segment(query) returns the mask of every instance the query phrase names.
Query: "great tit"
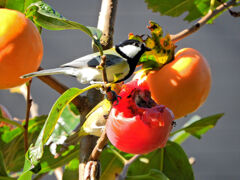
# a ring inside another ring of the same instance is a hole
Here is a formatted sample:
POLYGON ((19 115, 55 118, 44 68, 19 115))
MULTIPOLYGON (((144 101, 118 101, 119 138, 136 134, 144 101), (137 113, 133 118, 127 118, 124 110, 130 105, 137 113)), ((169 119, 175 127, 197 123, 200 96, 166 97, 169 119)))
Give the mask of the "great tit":
MULTIPOLYGON (((113 48, 104 51, 104 55, 106 55, 106 68, 107 78, 109 82, 113 82, 117 83, 125 80, 129 78, 133 74, 141 56, 142 56, 145 51, 150 51, 151 49, 147 47, 141 41, 130 39, 132 40, 127 40, 117 45, 113 48)), ((65 64, 61 65, 59 68, 43 70, 35 72, 30 73, 22 76, 22 78, 25 78, 37 76, 42 76, 58 74, 63 74, 68 75, 75 76, 79 82, 83 84, 90 83, 92 84, 102 82, 102 69, 95 68, 100 64, 101 57, 99 52, 84 56, 65 64)))

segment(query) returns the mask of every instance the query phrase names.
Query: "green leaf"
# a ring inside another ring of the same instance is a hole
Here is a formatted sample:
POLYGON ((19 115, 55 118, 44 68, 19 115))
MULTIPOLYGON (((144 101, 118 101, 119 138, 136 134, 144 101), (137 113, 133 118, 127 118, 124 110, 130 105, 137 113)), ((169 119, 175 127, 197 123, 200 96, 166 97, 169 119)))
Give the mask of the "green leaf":
POLYGON ((49 138, 52 134, 54 130, 58 120, 62 113, 65 107, 76 97, 82 93, 89 90, 93 88, 99 88, 102 86, 99 84, 95 84, 88 87, 84 89, 73 88, 69 89, 62 94, 55 103, 52 108, 44 125, 44 126, 41 131, 34 146, 31 148, 30 149, 30 158, 33 164, 35 165, 37 164, 39 159, 42 157, 43 153, 43 147, 47 142, 49 138))
POLYGON ((41 169, 39 173, 40 174, 46 173, 55 169, 55 168, 63 166, 68 163, 72 160, 79 157, 79 145, 74 146, 72 145, 70 146, 59 154, 57 157, 52 155, 50 151, 49 146, 48 146, 45 148, 43 156, 40 161, 41 167, 41 169))
MULTIPOLYGON (((210 0, 170 0, 172 1, 166 0, 145 0, 145 1, 147 4, 149 9, 150 9, 154 12, 158 12, 162 15, 174 17, 178 17, 184 14, 185 15, 186 13, 184 20, 190 22, 200 18, 205 15, 206 15, 210 8, 210 0)), ((214 8, 221 4, 220 3, 216 1, 214 5, 214 8)), ((226 2, 226 0, 223 0, 223 2, 226 2)))
POLYGON ((0 6, 1 8, 5 8, 17 10, 23 13, 27 7, 28 6, 33 3, 41 0, 0 0, 0 6))
POLYGON ((61 147, 64 148, 64 151, 61 151, 61 155, 60 153, 57 157, 52 155, 48 146, 45 148, 43 156, 38 164, 35 167, 27 157, 25 160, 25 164, 27 164, 29 168, 25 170, 24 169, 24 173, 20 176, 26 177, 28 175, 32 174, 32 171, 36 169, 37 166, 37 171, 35 173, 37 172, 39 177, 42 174, 46 173, 55 169, 58 167, 64 166, 66 164, 70 162, 70 161, 79 157, 79 145, 75 146, 72 145, 67 148, 65 147, 61 147))
POLYGON ((129 168, 128 172, 128 176, 132 176, 141 175, 147 174, 151 169, 155 169, 160 170, 161 158, 161 151, 162 150, 158 149, 152 152, 141 156, 136 160, 133 162, 129 168))
MULTIPOLYGON (((170 136, 170 140, 176 143, 180 144, 184 142, 186 140, 191 136, 191 134, 186 132, 187 131, 181 130, 182 128, 176 131, 171 133, 170 136)), ((189 125, 193 122, 197 121, 201 119, 201 117, 197 115, 194 116, 188 121, 183 125, 183 128, 188 126, 189 125)))
POLYGON ((147 174, 135 176, 128 176, 124 179, 129 180, 169 180, 169 178, 168 178, 160 171, 156 169, 150 169, 150 170, 147 174))
POLYGON ((161 168, 162 169, 162 173, 167 177, 172 180, 177 180, 186 179, 190 180, 194 179, 192 169, 188 161, 188 159, 183 149, 177 144, 173 142, 168 142, 166 147, 163 149, 158 149, 148 154, 140 156, 137 160, 133 162, 129 168, 128 172, 128 176, 137 176, 144 175, 148 174, 151 169, 155 169, 161 172, 161 168))
POLYGON ((61 115, 62 120, 61 125, 58 126, 61 126, 62 132, 63 130, 66 134, 70 135, 72 132, 77 126, 80 122, 80 115, 77 115, 72 112, 70 108, 70 104, 72 104, 71 102, 63 111, 61 115))
POLYGON ((163 172, 169 179, 174 180, 194 180, 194 177, 191 165, 190 166, 188 158, 181 146, 176 143, 169 141, 164 149, 164 161, 163 172))
POLYGON ((78 158, 74 158, 76 159, 71 160, 65 167, 63 175, 63 180, 76 179, 78 179, 78 175, 79 167, 78 169, 79 165, 79 161, 78 158))
POLYGON ((4 158, 2 153, 0 150, 0 176, 4 176, 8 177, 8 176, 5 163, 4 160, 4 158))
POLYGON ((70 110, 77 116, 81 114, 80 113, 77 107, 72 103, 70 103, 69 106, 70 110))
POLYGON ((69 106, 67 106, 63 111, 61 116, 58 121, 52 134, 46 144, 50 146, 50 150, 53 155, 56 155, 56 150, 58 145, 63 144, 67 138, 78 125, 80 122, 80 116, 77 116, 73 114, 70 110, 69 106))
POLYGON ((0 3, 2 6, 0 6, 5 8, 17 10, 21 12, 24 12, 24 0, 1 0, 0 3))
MULTIPOLYGON (((0 128, 0 150, 3 154, 5 161, 6 165, 6 169, 11 172, 16 172, 21 170, 23 166, 24 162, 24 156, 25 152, 23 144, 24 144, 24 138, 22 129, 18 128, 11 130, 7 127, 6 126, 0 128)), ((29 132, 28 137, 29 143, 35 142, 38 134, 40 132, 45 120, 46 120, 47 116, 40 116, 29 120, 29 132)))
POLYGON ((84 32, 89 36, 91 37, 94 42, 94 44, 98 49, 101 54, 103 53, 102 47, 100 43, 100 40, 102 33, 99 29, 95 28, 96 27, 85 26, 79 23, 72 21, 69 20, 64 17, 59 13, 52 8, 52 7, 45 3, 40 1, 32 4, 26 9, 26 16, 28 17, 32 17, 35 24, 49 30, 61 30, 72 29, 76 29, 80 30, 84 32))
POLYGON ((124 165, 121 159, 114 153, 110 147, 108 147, 104 149, 104 150, 101 154, 100 158, 101 168, 101 175, 100 179, 103 180, 111 180, 116 178, 116 174, 122 173, 121 172, 122 170, 124 165))
POLYGON ((29 6, 33 3, 40 2, 42 2, 42 0, 24 0, 24 13, 28 7, 29 6))
POLYGON ((19 180, 31 180, 32 178, 33 173, 30 171, 32 168, 33 167, 31 161, 29 159, 29 151, 27 151, 27 153, 25 155, 25 160, 24 165, 23 172, 18 179, 19 180))
POLYGON ((216 126, 216 124, 220 118, 225 114, 221 113, 219 114, 217 114, 209 116, 204 118, 200 118, 199 116, 196 116, 190 119, 184 126, 184 127, 170 134, 172 135, 171 140, 179 144, 180 144, 184 141, 191 135, 199 139, 202 137, 200 136, 204 134, 208 131, 216 126))

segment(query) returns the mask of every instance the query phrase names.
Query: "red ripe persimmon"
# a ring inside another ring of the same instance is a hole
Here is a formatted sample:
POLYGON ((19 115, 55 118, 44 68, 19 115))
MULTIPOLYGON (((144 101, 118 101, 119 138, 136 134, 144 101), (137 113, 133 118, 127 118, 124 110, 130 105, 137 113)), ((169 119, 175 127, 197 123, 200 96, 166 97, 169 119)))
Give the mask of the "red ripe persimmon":
POLYGON ((168 108, 163 105, 158 105, 151 99, 151 95, 147 87, 138 86, 137 81, 133 81, 124 85, 123 85, 122 89, 119 94, 120 98, 113 106, 108 118, 106 126, 106 132, 109 139, 112 144, 116 147, 122 151, 129 153, 138 154, 144 154, 152 151, 160 147, 164 147, 168 139, 170 131, 171 131, 174 118, 173 113, 168 108))

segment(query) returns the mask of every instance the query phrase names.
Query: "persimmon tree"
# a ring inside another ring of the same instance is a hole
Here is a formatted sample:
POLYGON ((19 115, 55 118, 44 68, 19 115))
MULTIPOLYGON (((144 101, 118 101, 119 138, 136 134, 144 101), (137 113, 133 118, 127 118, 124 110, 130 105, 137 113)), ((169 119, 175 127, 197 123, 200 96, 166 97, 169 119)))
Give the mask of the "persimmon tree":
MULTIPOLYGON (((129 39, 137 39, 153 50, 145 53, 140 59, 141 70, 130 83, 113 83, 109 85, 106 74, 104 50, 113 47, 114 27, 118 0, 102 0, 101 8, 97 27, 86 26, 78 22, 72 21, 64 17, 64 12, 59 12, 44 2, 37 0, 0 0, 0 7, 15 10, 22 13, 34 23, 40 33, 43 28, 52 31, 75 29, 82 31, 92 39, 93 51, 100 52, 101 58, 100 69, 102 69, 104 84, 96 84, 90 85, 83 89, 69 88, 50 76, 37 77, 61 95, 53 105, 48 115, 38 115, 35 107, 37 102, 32 101, 30 93, 31 87, 31 81, 9 90, 19 92, 25 96, 26 102, 26 119, 22 121, 15 121, 4 106, 0 105, 0 179, 18 179, 22 180, 39 179, 52 171, 56 172, 58 179, 64 179, 68 178, 81 180, 90 179, 163 179, 194 179, 194 175, 191 162, 180 145, 191 136, 200 139, 202 135, 215 126, 218 120, 222 117, 223 113, 216 114, 201 118, 192 117, 181 129, 171 131, 176 122, 181 121, 181 117, 197 109, 206 99, 210 88, 211 80, 211 74, 207 62, 199 52, 193 49, 184 49, 175 56, 175 47, 180 40, 196 32, 206 24, 211 24, 215 18, 219 18, 222 12, 228 11, 231 16, 238 17, 239 13, 232 10, 233 6, 239 6, 239 1, 233 0, 208 0, 190 1, 176 0, 172 1, 162 0, 146 0, 146 5, 154 12, 158 12, 162 15, 177 17, 188 11, 184 20, 191 22, 196 21, 193 25, 176 34, 164 33, 159 24, 150 21, 148 26, 149 34, 142 35, 137 32, 129 33, 129 39), (190 93, 194 98, 178 98, 184 91, 184 97, 190 93), (190 101, 194 99, 194 103, 181 103, 185 100, 190 101), (180 103, 183 105, 180 110, 176 110, 180 103), (172 82, 168 86, 163 83, 172 82), (162 82, 159 86, 156 81, 162 82), (203 91, 197 91, 203 87, 203 91), (161 88, 163 93, 159 95, 161 88)), ((0 69, 7 69, 1 61, 5 54, 1 54, 2 49, 7 47, 0 37, 0 69)), ((22 46, 16 50, 23 52, 29 51, 22 46)), ((13 53, 11 57, 18 57, 18 53, 13 53)), ((15 21, 15 26, 22 22, 15 21)), ((0 88, 3 83, 0 78, 0 88)), ((40 66, 37 70, 43 70, 40 66)), ((26 43, 23 37, 22 42, 26 43)))

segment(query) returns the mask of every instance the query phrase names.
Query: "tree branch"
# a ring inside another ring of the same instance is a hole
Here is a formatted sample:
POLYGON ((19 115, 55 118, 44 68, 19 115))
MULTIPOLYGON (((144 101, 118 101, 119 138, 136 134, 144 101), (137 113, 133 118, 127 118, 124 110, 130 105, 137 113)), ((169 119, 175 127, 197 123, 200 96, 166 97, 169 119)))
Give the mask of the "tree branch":
POLYGON ((126 178, 128 169, 129 169, 129 167, 136 159, 140 157, 140 155, 134 155, 133 157, 125 162, 124 167, 121 173, 121 174, 118 175, 116 179, 117 180, 124 180, 126 178))
POLYGON ((228 8, 234 5, 236 5, 236 1, 235 0, 231 0, 226 3, 224 3, 220 5, 214 10, 208 10, 210 11, 195 24, 189 28, 182 31, 174 35, 171 35, 171 40, 175 43, 184 38, 199 30, 202 26, 206 24, 208 21, 219 13, 228 8))
MULTIPOLYGON (((54 78, 51 76, 37 76, 40 80, 49 86, 53 89, 57 91, 58 93, 62 94, 69 88, 63 84, 62 84, 54 78)), ((72 101, 75 106, 76 104, 76 106, 81 114, 87 114, 86 111, 88 111, 91 105, 89 102, 87 97, 81 96, 79 96, 72 101)), ((41 67, 39 67, 38 70, 43 70, 43 68, 41 67)))
MULTIPOLYGON (((108 137, 107 139, 106 130, 105 127, 99 139, 98 140, 96 145, 93 150, 89 159, 91 161, 96 161, 98 160, 101 153, 104 147, 107 143, 108 137)), ((102 68, 103 83, 104 81, 105 85, 105 86, 109 83, 108 82, 106 71, 106 66, 105 68, 106 62, 106 57, 104 54, 101 58, 100 68, 102 68)), ((104 89, 108 99, 111 101, 113 100, 113 96, 111 91, 109 91, 108 87, 103 87, 105 88, 104 89)))
POLYGON ((25 131, 24 129, 24 145, 25 153, 27 152, 28 148, 28 127, 30 115, 30 110, 32 102, 32 98, 31 100, 30 95, 31 84, 32 80, 30 80, 27 84, 27 92, 26 105, 27 103, 26 110, 26 117, 24 127, 25 131))
POLYGON ((101 9, 99 16, 97 28, 101 30, 103 33, 102 37, 101 38, 101 43, 103 47, 103 49, 108 49, 112 47, 113 45, 113 39, 114 27, 116 16, 116 12, 117 8, 118 0, 102 0, 101 9))
MULTIPOLYGON (((101 8, 99 17, 98 21, 98 25, 97 28, 101 30, 103 34, 101 38, 101 43, 103 47, 104 50, 111 48, 113 44, 113 33, 116 14, 117 4, 118 0, 102 0, 101 8)), ((93 136, 86 136, 82 138, 81 145, 84 141, 88 142, 89 148, 84 148, 82 145, 80 148, 80 152, 81 152, 80 156, 79 175, 79 180, 84 180, 84 174, 86 174, 86 165, 90 162, 87 162, 89 157, 93 150, 94 149, 89 146, 94 144, 96 145, 96 139, 90 138, 93 136)), ((98 96, 99 98, 99 92, 94 91, 96 92, 91 92, 92 96, 98 96)), ((98 102, 95 98, 95 103, 98 102)), ((98 147, 98 146, 95 146, 95 148, 98 147)), ((106 136, 106 135, 107 134, 103 135, 106 136)))

